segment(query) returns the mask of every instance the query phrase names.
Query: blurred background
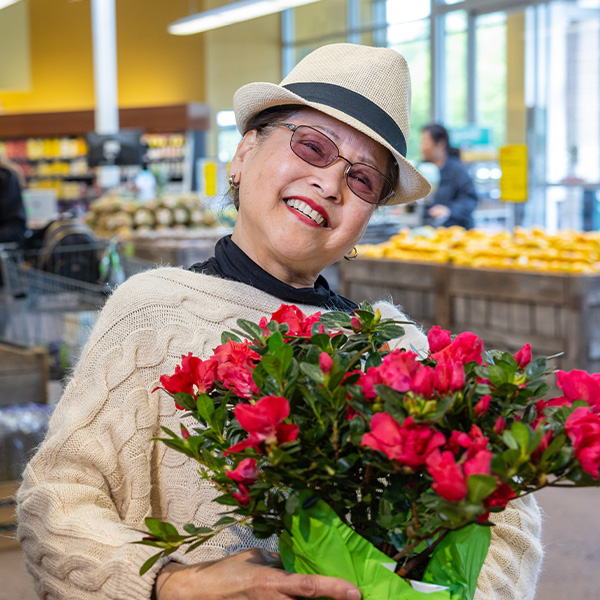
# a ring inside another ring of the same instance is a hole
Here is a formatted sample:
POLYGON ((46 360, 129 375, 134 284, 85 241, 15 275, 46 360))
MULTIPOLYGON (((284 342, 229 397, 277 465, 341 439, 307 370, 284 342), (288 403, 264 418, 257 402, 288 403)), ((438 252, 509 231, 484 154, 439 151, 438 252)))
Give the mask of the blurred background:
MULTIPOLYGON (((54 404, 107 295, 128 276, 156 264, 190 265, 211 255, 216 241, 231 230, 236 216, 226 197, 228 165, 240 139, 232 109, 232 96, 240 86, 255 81, 279 82, 305 54, 324 44, 343 42, 390 47, 406 56, 412 76, 412 118, 408 157, 434 185, 431 196, 409 206, 378 209, 367 230, 356 261, 332 266, 326 273, 334 289, 356 300, 390 297, 425 327, 439 324, 457 333, 468 328, 484 337, 488 345, 513 351, 529 341, 538 356, 563 352, 556 367, 600 371, 600 0, 285 0, 232 2, 207 0, 0 0, 0 172, 21 215, 9 228, 0 211, 0 581, 0 600, 35 598, 16 543, 13 495, 23 465, 43 436, 54 404), (458 196, 441 195, 448 183, 447 154, 436 155, 423 128, 435 122, 446 127, 451 152, 472 184, 470 218, 461 226, 431 208, 442 203, 451 211, 458 196)), ((538 496, 545 513, 544 541, 548 550, 536 600, 596 600, 600 586, 599 492, 544 490, 538 496)))

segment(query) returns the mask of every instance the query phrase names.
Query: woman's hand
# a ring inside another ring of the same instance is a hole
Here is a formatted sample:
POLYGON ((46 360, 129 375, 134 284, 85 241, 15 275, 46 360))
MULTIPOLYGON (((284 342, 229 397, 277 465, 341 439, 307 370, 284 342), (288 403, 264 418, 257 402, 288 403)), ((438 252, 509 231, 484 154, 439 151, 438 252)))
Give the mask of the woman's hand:
POLYGON ((312 598, 330 598, 334 600, 360 600, 361 596, 359 589, 344 579, 317 575, 305 575, 289 573, 282 570, 282 565, 278 554, 257 548, 253 548, 218 560, 187 566, 169 562, 159 573, 156 582, 157 600, 290 600, 297 597, 312 598))
POLYGON ((450 210, 447 206, 440 204, 436 204, 430 208, 428 212, 431 217, 436 219, 447 218, 450 214, 450 210))

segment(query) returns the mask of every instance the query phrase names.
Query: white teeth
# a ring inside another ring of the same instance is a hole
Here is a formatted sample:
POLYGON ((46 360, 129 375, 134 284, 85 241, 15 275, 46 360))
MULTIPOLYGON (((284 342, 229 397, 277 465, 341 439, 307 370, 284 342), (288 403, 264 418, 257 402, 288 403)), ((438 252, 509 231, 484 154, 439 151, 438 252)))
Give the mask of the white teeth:
POLYGON ((297 210, 321 226, 325 225, 326 221, 325 217, 315 210, 310 207, 309 205, 302 201, 294 198, 295 199, 286 200, 286 203, 293 208, 297 210))

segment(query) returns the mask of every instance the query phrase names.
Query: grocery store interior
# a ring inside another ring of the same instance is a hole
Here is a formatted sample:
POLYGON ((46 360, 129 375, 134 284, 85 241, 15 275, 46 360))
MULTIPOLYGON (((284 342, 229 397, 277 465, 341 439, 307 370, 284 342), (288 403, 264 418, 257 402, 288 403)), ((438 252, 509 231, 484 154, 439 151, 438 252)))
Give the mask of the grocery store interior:
MULTIPOLYGON (((426 329, 438 324, 456 333, 471 329, 495 347, 514 352, 528 341, 538 356, 560 354, 558 368, 600 371, 600 0, 282 0, 260 16, 260 2, 211 0, 0 0, 0 167, 8 165, 18 180, 27 217, 25 241, 0 240, 0 600, 28 600, 37 597, 14 536, 17 527, 12 498, 25 462, 44 437, 50 417, 106 298, 116 286, 137 272, 161 265, 188 266, 212 256, 216 241, 231 232, 237 215, 228 195, 228 167, 240 139, 231 102, 236 89, 255 80, 278 83, 305 55, 325 44, 344 42, 397 49, 408 61, 412 82, 411 132, 407 157, 433 185, 431 195, 410 205, 382 206, 375 212, 358 249, 358 259, 330 266, 325 273, 333 289, 354 300, 390 298, 426 329), (429 213, 441 181, 440 165, 424 154, 422 129, 432 123, 443 124, 474 187, 477 201, 468 227, 444 226, 444 218, 429 213), (224 19, 193 29, 192 17, 208 11, 224 19), (232 23, 226 10, 247 3, 246 12, 232 23)), ((537 497, 545 514, 544 541, 546 554, 535 600, 596 600, 600 586, 600 526, 597 517, 598 491, 588 487, 568 494, 561 490, 542 490, 537 497)))

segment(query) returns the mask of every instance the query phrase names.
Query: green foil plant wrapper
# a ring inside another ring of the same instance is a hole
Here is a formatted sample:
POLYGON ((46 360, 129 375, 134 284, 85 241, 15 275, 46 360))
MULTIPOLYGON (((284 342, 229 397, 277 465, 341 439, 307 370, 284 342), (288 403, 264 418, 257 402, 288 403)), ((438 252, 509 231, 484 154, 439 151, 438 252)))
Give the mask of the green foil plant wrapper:
POLYGON ((286 571, 307 574, 317 574, 345 578, 360 588, 364 600, 473 600, 477 580, 489 548, 491 533, 490 527, 472 525, 449 533, 433 552, 423 578, 424 582, 446 587, 448 590, 427 593, 414 590, 409 582, 400 577, 389 568, 394 566, 389 557, 378 550, 369 542, 346 525, 323 500, 316 500, 307 493, 301 496, 301 504, 293 515, 287 515, 285 519, 286 530, 280 537, 279 550, 286 571))

